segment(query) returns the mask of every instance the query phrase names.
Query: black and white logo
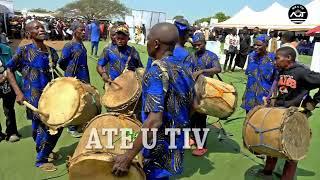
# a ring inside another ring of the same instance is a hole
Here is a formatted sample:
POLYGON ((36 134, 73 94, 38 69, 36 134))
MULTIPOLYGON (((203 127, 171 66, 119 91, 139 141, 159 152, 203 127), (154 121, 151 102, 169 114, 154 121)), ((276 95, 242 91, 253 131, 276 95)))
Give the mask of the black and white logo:
POLYGON ((289 18, 293 23, 298 24, 303 24, 301 23, 305 22, 308 17, 308 13, 307 9, 303 5, 297 4, 295 5, 293 5, 289 10, 289 14, 288 12, 289 18))

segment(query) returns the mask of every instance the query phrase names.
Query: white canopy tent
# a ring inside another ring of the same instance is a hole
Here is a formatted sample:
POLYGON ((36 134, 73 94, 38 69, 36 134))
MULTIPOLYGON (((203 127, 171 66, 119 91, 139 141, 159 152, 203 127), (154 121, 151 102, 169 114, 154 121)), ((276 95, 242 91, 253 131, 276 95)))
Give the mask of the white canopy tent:
POLYGON ((288 13, 289 9, 283 6, 276 2, 269 7, 262 11, 258 12, 254 11, 247 6, 243 8, 240 12, 235 15, 230 19, 221 23, 215 24, 215 27, 232 28, 230 27, 242 28, 246 26, 250 28, 259 27, 265 29, 289 30, 299 31, 302 30, 307 30, 315 27, 320 24, 320 15, 319 11, 320 5, 320 0, 315 0, 305 6, 308 10, 309 14, 308 20, 301 24, 295 24, 289 20, 288 13))
POLYGON ((134 37, 134 32, 135 26, 142 26, 142 24, 145 24, 146 32, 147 35, 152 26, 160 22, 166 22, 166 14, 162 12, 149 11, 143 10, 132 10, 131 13, 131 15, 127 15, 125 16, 125 20, 126 24, 129 26, 130 36, 130 37, 133 41, 134 37))
POLYGON ((13 5, 13 0, 0 0, 0 13, 1 13, 3 17, 3 21, 5 26, 5 30, 7 34, 7 26, 6 21, 7 17, 12 15, 14 14, 13 5))

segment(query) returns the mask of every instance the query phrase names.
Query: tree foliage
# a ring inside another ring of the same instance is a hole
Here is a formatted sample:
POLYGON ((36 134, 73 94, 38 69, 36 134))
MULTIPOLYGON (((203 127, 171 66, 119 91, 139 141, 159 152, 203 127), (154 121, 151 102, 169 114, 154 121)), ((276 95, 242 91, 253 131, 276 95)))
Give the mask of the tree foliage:
POLYGON ((185 17, 181 15, 177 15, 173 18, 175 20, 179 19, 183 19, 185 17))
POLYGON ((30 9, 29 12, 43 13, 51 13, 53 12, 46 9, 40 8, 36 8, 34 9, 30 9))
POLYGON ((118 0, 78 0, 70 3, 66 5, 62 8, 58 9, 59 13, 64 15, 79 16, 83 16, 87 18, 105 18, 120 17, 124 17, 129 11, 126 6, 125 6, 118 0))
POLYGON ((202 18, 198 20, 195 21, 195 24, 199 24, 205 22, 211 23, 210 22, 211 18, 219 19, 218 20, 218 22, 222 22, 225 21, 231 17, 224 14, 226 13, 220 12, 217 13, 213 16, 202 18))
POLYGON ((227 20, 231 17, 229 15, 228 17, 225 13, 221 12, 219 12, 215 14, 214 17, 214 18, 218 19, 218 22, 222 22, 227 20))

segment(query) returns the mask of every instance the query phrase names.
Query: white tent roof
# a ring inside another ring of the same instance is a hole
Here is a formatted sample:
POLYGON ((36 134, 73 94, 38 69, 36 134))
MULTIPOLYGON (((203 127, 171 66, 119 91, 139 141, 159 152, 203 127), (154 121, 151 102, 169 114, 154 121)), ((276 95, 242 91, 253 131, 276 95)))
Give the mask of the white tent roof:
POLYGON ((254 16, 258 13, 256 12, 247 6, 244 7, 244 8, 239 11, 236 15, 229 19, 223 22, 222 22, 218 24, 224 25, 226 26, 231 25, 231 27, 235 27, 234 26, 239 24, 240 25, 241 25, 246 23, 246 19, 251 16, 254 16))
POLYGON ((313 1, 306 5, 306 7, 308 11, 308 18, 305 23, 306 24, 310 24, 314 26, 316 26, 320 25, 320 11, 319 13, 320 7, 320 0, 313 0, 313 1))
POLYGON ((320 24, 320 15, 319 11, 320 7, 320 0, 316 0, 307 5, 307 7, 309 14, 307 21, 302 24, 296 24, 292 23, 288 17, 288 13, 289 9, 283 6, 276 2, 269 7, 262 11, 258 12, 252 10, 246 6, 230 19, 226 21, 216 24, 215 27, 220 27, 229 28, 233 27, 240 28, 246 26, 250 28, 256 27, 256 26, 264 29, 293 30, 305 30, 313 28, 320 24))

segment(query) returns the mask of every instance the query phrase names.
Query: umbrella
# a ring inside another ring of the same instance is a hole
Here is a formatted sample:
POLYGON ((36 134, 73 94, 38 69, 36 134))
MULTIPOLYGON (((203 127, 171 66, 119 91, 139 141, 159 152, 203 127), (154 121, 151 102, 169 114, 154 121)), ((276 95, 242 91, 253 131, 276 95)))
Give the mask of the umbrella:
POLYGON ((318 26, 314 28, 309 30, 306 34, 306 35, 310 36, 314 36, 315 34, 320 33, 320 26, 318 26))

